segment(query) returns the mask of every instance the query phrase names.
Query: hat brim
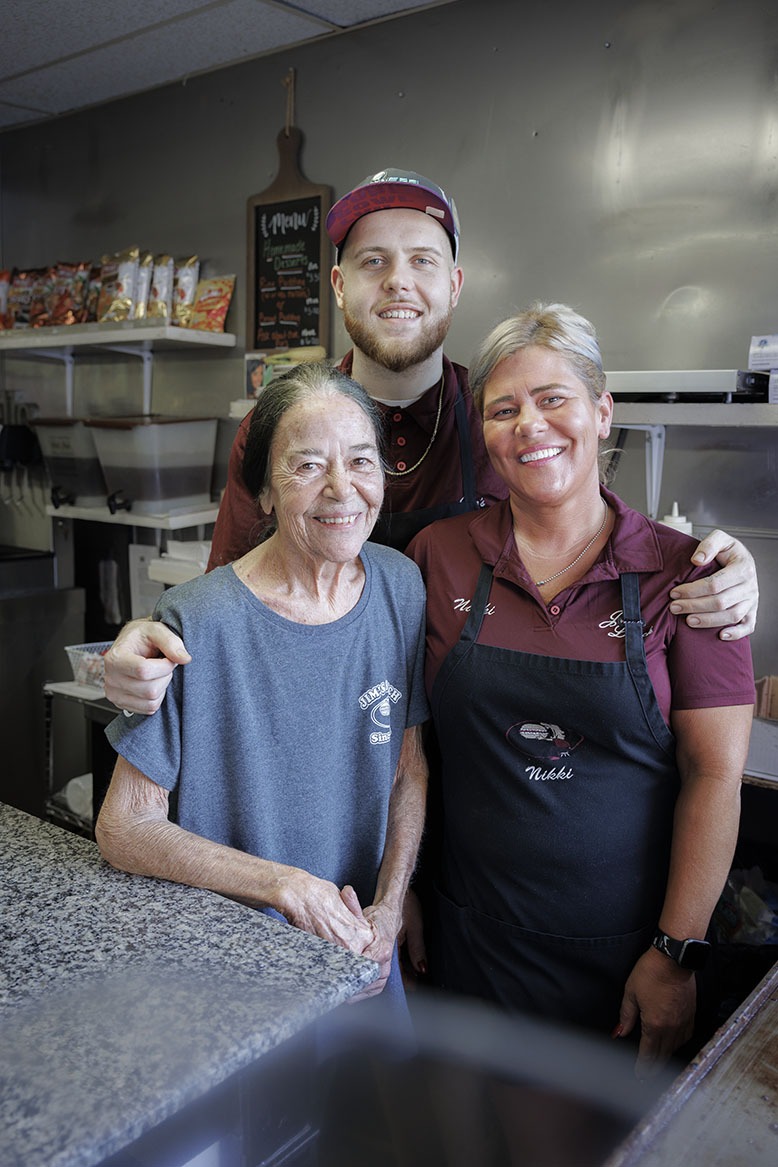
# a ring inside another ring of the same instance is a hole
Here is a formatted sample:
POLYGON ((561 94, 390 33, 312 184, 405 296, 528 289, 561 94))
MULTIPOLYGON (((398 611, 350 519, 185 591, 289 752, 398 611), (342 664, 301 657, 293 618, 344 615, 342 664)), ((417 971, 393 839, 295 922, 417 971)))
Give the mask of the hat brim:
POLYGON ((434 193, 418 185, 394 181, 370 183, 357 188, 341 198, 332 208, 326 220, 326 228, 329 236, 336 248, 340 248, 354 224, 367 214, 389 209, 412 209, 428 214, 443 227, 450 237, 455 259, 458 247, 458 234, 450 208, 434 193))

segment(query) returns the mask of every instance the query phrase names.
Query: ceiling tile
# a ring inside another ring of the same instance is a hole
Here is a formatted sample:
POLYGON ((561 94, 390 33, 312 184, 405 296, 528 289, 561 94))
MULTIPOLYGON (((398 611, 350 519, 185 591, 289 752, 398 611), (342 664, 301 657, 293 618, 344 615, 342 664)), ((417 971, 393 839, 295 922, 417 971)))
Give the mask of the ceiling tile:
POLYGON ((153 88, 366 23, 455 1, 435 0, 417 5, 407 0, 288 0, 192 0, 112 0, 64 0, 25 0, 20 4, 0 0, 0 129, 30 123, 153 88))
POLYGON ((26 122, 39 120, 42 111, 36 110, 27 110, 14 105, 10 105, 0 102, 0 129, 24 124, 26 122))
POLYGON ((86 56, 60 62, 0 85, 0 101, 54 114, 148 89, 277 49, 286 44, 302 41, 321 32, 321 23, 278 9, 268 21, 266 6, 256 0, 231 0, 216 7, 212 5, 174 23, 135 35, 119 43, 95 49, 86 56))
POLYGON ((300 0, 298 7, 329 21, 342 28, 368 22, 389 16, 433 6, 429 4, 415 4, 406 0, 300 0))
POLYGON ((2 16, 2 39, 5 50, 0 57, 0 81, 75 54, 82 53, 107 42, 112 42, 147 28, 162 26, 179 17, 203 9, 214 8, 213 0, 166 0, 164 7, 156 0, 133 0, 132 5, 123 0, 102 0, 97 5, 92 0, 53 4, 50 0, 25 0, 20 4, 4 4, 2 16))

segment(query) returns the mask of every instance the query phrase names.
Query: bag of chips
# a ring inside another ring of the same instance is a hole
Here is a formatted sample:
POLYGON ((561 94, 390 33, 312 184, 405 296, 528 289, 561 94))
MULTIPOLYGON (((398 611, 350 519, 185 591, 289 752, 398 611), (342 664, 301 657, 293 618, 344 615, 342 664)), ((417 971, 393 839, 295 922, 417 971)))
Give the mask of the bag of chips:
POLYGON ((29 322, 32 327, 41 327, 50 324, 49 313, 56 281, 56 267, 39 269, 33 280, 29 305, 29 322))
POLYGON ((152 280, 154 261, 151 252, 144 252, 139 256, 134 315, 134 319, 143 319, 147 317, 147 310, 152 280))
POLYGON ((198 282, 200 264, 197 256, 193 256, 176 264, 175 268, 173 292, 172 324, 182 327, 188 327, 192 307, 198 282))
POLYGON ((47 323, 53 325, 69 325, 83 322, 91 263, 87 262, 78 263, 60 263, 54 266, 52 286, 47 297, 47 323))
POLYGON ((154 262, 149 298, 146 314, 148 319, 158 321, 169 322, 172 315, 174 275, 174 261, 172 257, 163 254, 157 256, 154 262))
POLYGON ((98 322, 133 320, 136 302, 139 260, 139 249, 135 247, 111 256, 104 256, 101 265, 101 285, 98 303, 98 322))
POLYGON ((31 327, 31 309, 37 315, 37 309, 32 309, 34 295, 42 295, 41 288, 42 281, 46 269, 13 269, 8 296, 7 314, 10 321, 10 327, 17 329, 31 327))
POLYGON ((100 292, 102 284, 101 274, 102 270, 101 264, 92 264, 89 274, 83 318, 82 322, 96 322, 98 318, 98 311, 100 292))
POLYGON ((225 320, 234 289, 236 276, 232 275, 207 278, 199 281, 191 311, 188 328, 223 333, 225 320))

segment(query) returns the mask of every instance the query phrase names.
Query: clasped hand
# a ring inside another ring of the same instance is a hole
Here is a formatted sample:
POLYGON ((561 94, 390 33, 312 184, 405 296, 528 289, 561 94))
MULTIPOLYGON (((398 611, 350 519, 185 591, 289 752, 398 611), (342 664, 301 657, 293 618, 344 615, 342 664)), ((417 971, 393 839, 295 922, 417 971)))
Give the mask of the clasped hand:
POLYGON ((294 902, 287 905, 283 913, 292 925, 375 961, 381 967, 378 979, 350 1000, 355 1001, 379 994, 383 989, 389 976, 395 942, 401 919, 384 903, 373 904, 363 909, 354 888, 347 884, 341 891, 335 884, 305 873, 303 886, 293 898, 294 902))

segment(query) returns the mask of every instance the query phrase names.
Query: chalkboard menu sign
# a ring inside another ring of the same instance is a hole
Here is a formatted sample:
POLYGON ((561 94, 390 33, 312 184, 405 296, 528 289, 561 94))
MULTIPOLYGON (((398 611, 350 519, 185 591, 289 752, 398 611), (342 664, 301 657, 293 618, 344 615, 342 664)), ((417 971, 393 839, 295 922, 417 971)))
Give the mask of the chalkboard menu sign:
POLYGON ((246 349, 268 352, 311 346, 329 347, 330 269, 331 248, 324 225, 331 203, 331 188, 307 183, 296 167, 296 154, 301 138, 299 131, 293 130, 279 134, 278 144, 282 160, 287 162, 270 188, 248 200, 248 260, 246 349))
POLYGON ((256 315, 251 343, 254 349, 269 350, 316 345, 320 344, 320 293, 322 270, 320 251, 321 200, 318 196, 256 207, 255 254, 257 292, 256 315))

